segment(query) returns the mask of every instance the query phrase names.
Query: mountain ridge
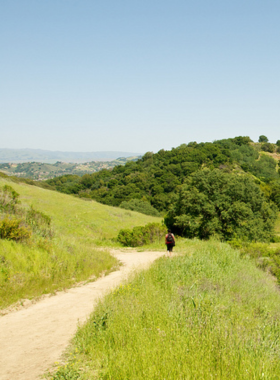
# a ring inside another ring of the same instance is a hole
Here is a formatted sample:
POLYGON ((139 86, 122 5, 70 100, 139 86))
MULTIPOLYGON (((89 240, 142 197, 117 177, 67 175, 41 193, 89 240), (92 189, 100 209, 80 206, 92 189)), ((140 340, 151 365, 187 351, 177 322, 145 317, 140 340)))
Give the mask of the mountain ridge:
POLYGON ((32 149, 28 148, 20 149, 0 148, 0 163, 12 163, 35 162, 54 163, 58 161, 78 163, 86 162, 90 161, 113 160, 122 157, 131 157, 143 155, 140 153, 131 152, 115 151, 108 151, 86 152, 73 152, 55 151, 40 149, 32 149))

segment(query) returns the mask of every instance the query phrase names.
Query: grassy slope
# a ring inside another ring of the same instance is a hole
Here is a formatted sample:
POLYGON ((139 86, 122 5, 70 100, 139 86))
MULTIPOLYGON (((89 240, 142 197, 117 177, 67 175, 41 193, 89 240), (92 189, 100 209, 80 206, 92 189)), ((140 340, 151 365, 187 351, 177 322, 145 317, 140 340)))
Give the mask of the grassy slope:
POLYGON ((52 241, 23 244, 4 240, 0 240, 0 309, 22 298, 31 298, 69 286, 78 281, 84 280, 91 276, 98 277, 103 271, 107 272, 117 265, 116 259, 112 257, 108 251, 98 249, 98 246, 110 246, 118 244, 110 240, 116 237, 120 228, 131 228, 136 225, 144 225, 150 222, 159 222, 161 218, 156 218, 125 210, 102 205, 95 202, 87 202, 74 197, 28 185, 14 183, 0 178, 0 187, 7 184, 13 187, 19 194, 23 206, 33 205, 35 209, 42 211, 52 217, 52 221, 55 235, 52 241))
POLYGON ((66 379, 159 379, 233 379, 279 379, 280 332, 279 327, 280 305, 280 294, 273 278, 255 267, 254 263, 246 258, 240 259, 238 251, 233 250, 229 245, 215 242, 185 241, 185 253, 179 257, 159 259, 150 270, 139 273, 131 282, 124 284, 107 296, 104 302, 100 304, 87 323, 79 329, 64 365, 58 368, 55 375, 50 376, 53 380, 66 379))
POLYGON ((101 245, 110 245, 109 239, 115 238, 121 228, 132 228, 139 225, 144 225, 150 222, 160 222, 162 218, 156 218, 135 212, 109 206, 103 205, 94 201, 85 201, 75 197, 53 191, 51 191, 36 187, 23 184, 18 184, 0 179, 0 187, 7 183, 11 186, 20 194, 20 198, 23 204, 32 205, 37 209, 51 216, 57 234, 61 234, 71 236, 76 236, 81 238, 92 239, 92 243, 99 244, 103 241, 101 245))

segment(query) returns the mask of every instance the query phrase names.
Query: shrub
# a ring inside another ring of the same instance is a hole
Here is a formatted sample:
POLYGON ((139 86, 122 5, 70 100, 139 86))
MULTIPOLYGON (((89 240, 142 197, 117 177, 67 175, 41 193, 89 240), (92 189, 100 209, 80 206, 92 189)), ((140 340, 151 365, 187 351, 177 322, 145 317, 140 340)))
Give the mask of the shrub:
POLYGON ((27 211, 26 216, 26 222, 31 226, 32 230, 38 234, 39 235, 45 237, 52 237, 53 233, 51 227, 51 218, 47 215, 42 212, 36 210, 31 206, 29 210, 27 211))
POLYGON ((280 177, 277 173, 276 168, 276 162, 273 157, 271 157, 267 155, 261 155, 260 159, 251 164, 250 172, 254 175, 256 176, 263 181, 268 181, 272 179, 276 179, 280 177))
POLYGON ((19 241, 30 238, 31 236, 31 231, 25 227, 21 226, 22 222, 22 220, 18 219, 12 219, 4 218, 0 223, 0 237, 1 239, 5 239, 19 241))
POLYGON ((51 218, 42 212, 35 210, 32 206, 27 210, 20 206, 19 195, 11 186, 5 185, 0 190, 0 213, 4 214, 5 216, 1 223, 1 229, 0 238, 19 241, 31 237, 31 230, 23 225, 25 224, 31 227, 32 230, 35 234, 44 238, 52 238, 53 234, 51 226, 51 218), (21 219, 15 219, 13 215, 18 215, 16 216, 21 219))
POLYGON ((138 199, 132 199, 128 201, 123 201, 120 205, 120 207, 126 209, 142 213, 148 215, 160 217, 160 214, 149 202, 138 199))
POLYGON ((16 211, 16 206, 20 203, 18 197, 19 199, 19 195, 11 186, 5 185, 0 190, 0 211, 3 212, 15 213, 16 211))
POLYGON ((264 143, 263 145, 262 143, 261 150, 267 152, 274 153, 275 148, 274 145, 275 144, 268 143, 264 143))
POLYGON ((122 245, 132 247, 141 246, 162 240, 164 238, 166 231, 166 227, 160 224, 156 223, 151 223, 144 226, 138 226, 133 228, 132 230, 128 229, 122 229, 119 233, 117 239, 122 245))
POLYGON ((122 245, 127 246, 132 246, 133 234, 132 230, 128 229, 121 229, 119 232, 117 239, 122 245))

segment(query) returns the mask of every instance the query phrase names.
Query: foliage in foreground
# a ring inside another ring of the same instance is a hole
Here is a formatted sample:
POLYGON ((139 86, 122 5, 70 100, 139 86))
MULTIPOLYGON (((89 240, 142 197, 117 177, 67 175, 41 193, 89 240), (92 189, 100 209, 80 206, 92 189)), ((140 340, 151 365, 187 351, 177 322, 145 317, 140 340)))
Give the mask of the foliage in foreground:
POLYGON ((158 223, 150 223, 145 226, 139 226, 135 227, 131 230, 132 229, 122 229, 119 233, 117 239, 123 246, 130 247, 138 247, 149 244, 157 242, 158 243, 164 241, 164 237, 166 233, 166 227, 158 223))
POLYGON ((273 235, 275 222, 277 218, 277 209, 276 205, 268 201, 264 194, 259 187, 250 176, 225 173, 219 170, 213 170, 205 169, 195 173, 187 179, 185 184, 181 187, 178 195, 174 197, 174 201, 165 219, 166 225, 179 235, 190 238, 197 237, 201 239, 207 239, 214 235, 226 240, 237 238, 245 240, 265 241, 271 239, 273 235))
POLYGON ((58 369, 56 374, 50 376, 52 380, 70 379, 85 380, 94 379, 113 380, 134 379, 185 379, 225 379, 229 380, 264 379, 279 379, 280 332, 279 328, 280 304, 279 292, 272 278, 256 268, 250 259, 239 259, 239 253, 227 245, 213 242, 189 242, 188 254, 170 259, 163 258, 153 265, 151 269, 137 274, 134 280, 123 285, 106 297, 105 301, 99 304, 86 325, 82 326, 75 337, 66 363, 58 369))

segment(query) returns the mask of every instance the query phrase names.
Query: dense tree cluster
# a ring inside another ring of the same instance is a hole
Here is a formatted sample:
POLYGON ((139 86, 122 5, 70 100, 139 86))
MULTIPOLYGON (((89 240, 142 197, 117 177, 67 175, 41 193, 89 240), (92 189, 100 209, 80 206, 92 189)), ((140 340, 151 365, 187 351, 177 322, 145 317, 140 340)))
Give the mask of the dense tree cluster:
POLYGON ((252 177, 245 174, 226 173, 219 170, 214 170, 204 169, 197 172, 190 176, 174 197, 173 203, 165 219, 166 225, 180 235, 185 236, 190 238, 197 237, 204 239, 214 235, 229 240, 234 238, 238 238, 252 240, 268 240, 272 237, 274 225, 277 215, 278 210, 275 204, 267 200, 260 188, 255 182, 252 177))
POLYGON ((225 171, 240 170, 251 173, 262 181, 267 181, 279 178, 276 168, 276 163, 274 159, 266 155, 261 155, 250 143, 250 138, 240 136, 230 139, 221 140, 211 143, 199 143, 193 142, 182 145, 169 151, 161 150, 157 153, 148 152, 139 160, 135 162, 128 162, 123 166, 119 165, 110 170, 102 170, 98 172, 80 177, 76 175, 67 175, 48 180, 48 184, 59 191, 70 194, 75 194, 80 197, 91 198, 108 205, 119 206, 124 202, 128 202, 136 199, 143 202, 143 207, 147 208, 147 202, 159 211, 166 211, 170 204, 172 196, 190 175, 198 170, 206 167, 211 169, 218 168, 225 171))
POLYGON ((249 146, 249 138, 243 137, 212 143, 196 143, 184 144, 169 151, 161 150, 155 154, 148 152, 137 162, 129 162, 122 166, 117 166, 111 170, 105 170, 92 174, 87 174, 81 177, 73 175, 68 175, 55 178, 47 181, 49 185, 53 186, 56 190, 70 194, 76 194, 82 197, 88 197, 109 205, 118 206, 124 201, 128 201, 132 199, 139 199, 148 202, 159 211, 166 210, 170 202, 170 195, 175 192, 177 187, 180 186, 189 175, 203 167, 215 168, 222 167, 229 167, 233 162, 232 148, 237 151, 246 146, 250 152, 241 153, 242 157, 247 154, 252 155, 256 154, 254 149, 249 146))

